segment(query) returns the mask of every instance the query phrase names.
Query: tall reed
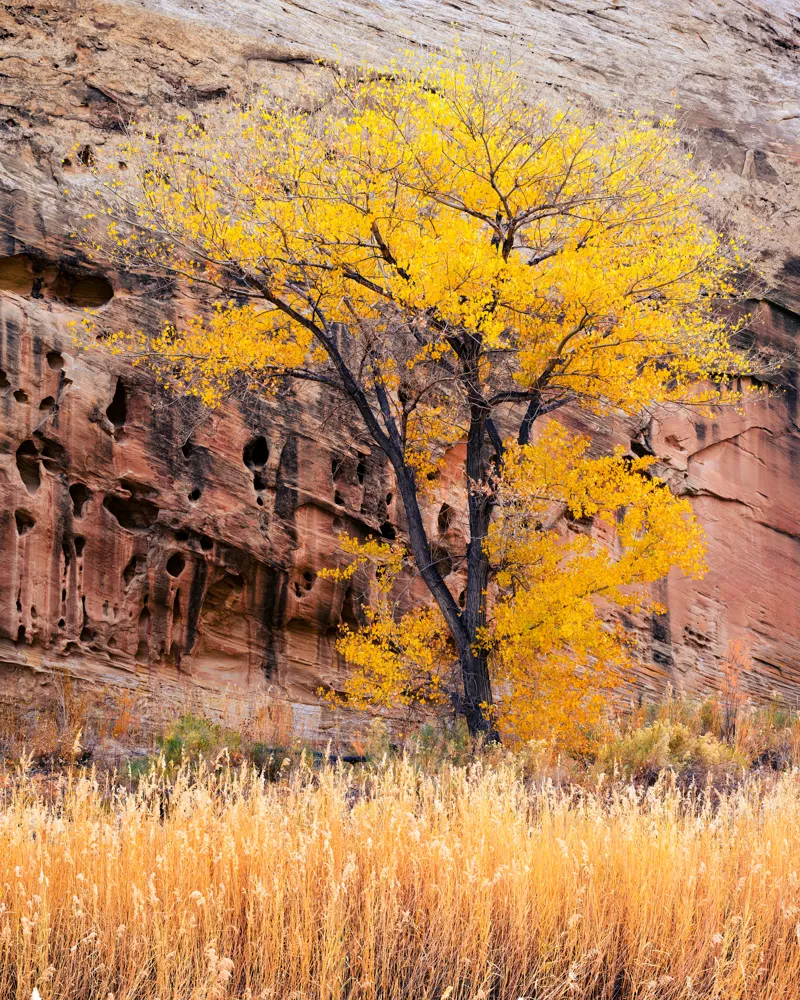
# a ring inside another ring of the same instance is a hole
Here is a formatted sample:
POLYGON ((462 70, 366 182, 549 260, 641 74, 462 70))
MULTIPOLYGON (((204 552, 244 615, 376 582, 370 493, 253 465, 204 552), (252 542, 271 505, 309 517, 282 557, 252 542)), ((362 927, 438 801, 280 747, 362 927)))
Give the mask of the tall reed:
POLYGON ((410 760, 397 760, 363 774, 303 768, 279 783, 266 783, 253 774, 180 772, 169 780, 155 772, 134 791, 102 785, 89 776, 68 776, 39 790, 23 776, 8 783, 0 808, 0 998, 29 1000, 35 987, 46 1000, 200 1000, 204 998, 273 998, 277 1000, 523 998, 784 998, 797 995, 800 979, 800 791, 795 773, 759 785, 755 778, 721 796, 692 796, 663 781, 647 792, 625 785, 588 792, 525 779, 513 761, 424 773, 410 760))

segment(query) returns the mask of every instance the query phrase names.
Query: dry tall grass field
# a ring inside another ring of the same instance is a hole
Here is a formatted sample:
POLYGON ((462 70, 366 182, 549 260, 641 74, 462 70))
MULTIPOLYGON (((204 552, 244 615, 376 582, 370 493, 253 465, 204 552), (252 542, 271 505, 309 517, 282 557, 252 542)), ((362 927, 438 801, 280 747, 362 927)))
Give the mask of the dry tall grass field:
POLYGON ((721 794, 682 792, 666 777, 648 790, 602 781, 590 791, 527 776, 511 757, 492 764, 444 765, 428 774, 411 759, 397 759, 364 771, 299 766, 281 780, 268 782, 251 771, 152 773, 132 791, 105 785, 89 776, 65 775, 39 787, 24 774, 8 782, 0 807, 0 997, 30 999, 35 988, 44 1000, 200 1000, 211 998, 459 1000, 469 998, 725 998, 789 998, 800 990, 800 791, 797 773, 746 779, 721 794))

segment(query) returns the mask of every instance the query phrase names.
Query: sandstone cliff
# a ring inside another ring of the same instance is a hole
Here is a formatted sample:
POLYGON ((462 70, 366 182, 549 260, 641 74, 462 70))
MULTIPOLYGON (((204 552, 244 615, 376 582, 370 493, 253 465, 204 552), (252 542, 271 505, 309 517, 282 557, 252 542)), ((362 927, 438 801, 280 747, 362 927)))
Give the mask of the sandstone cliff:
MULTIPOLYGON (((385 533, 403 530, 386 465, 318 396, 308 392, 267 405, 244 395, 213 414, 157 394, 144 374, 101 352, 77 353, 69 324, 93 306, 111 327, 142 327, 187 308, 173 287, 87 266, 69 235, 77 222, 73 193, 92 181, 89 170, 98 149, 114 150, 122 120, 173 113, 178 105, 209 107, 260 86, 313 103, 330 70, 316 58, 379 62, 408 45, 512 46, 533 81, 556 96, 574 94, 597 105, 666 110, 678 101, 699 155, 720 171, 722 222, 752 240, 767 278, 753 309, 752 331, 764 342, 791 349, 800 330, 800 20, 790 2, 558 0, 434 3, 427 0, 356 0, 334 3, 263 0, 7 3, 0 22, 0 554, 0 697, 31 703, 51 684, 52 668, 65 669, 95 688, 141 692, 162 706, 198 691, 210 706, 267 692, 293 703, 298 729, 319 735, 331 722, 314 695, 321 682, 336 686, 343 673, 332 642, 339 619, 355 616, 354 592, 315 575, 335 552, 337 531, 357 523, 385 533)), ((713 422, 664 413, 635 424, 588 425, 600 448, 616 444, 654 451, 675 487, 691 495, 708 534, 710 572, 700 584, 672 578, 661 589, 670 614, 642 625, 641 682, 646 690, 713 684, 729 639, 742 638, 752 649, 751 690, 796 697, 800 680, 800 456, 794 374, 787 371, 784 394, 713 422)), ((442 546, 459 544, 451 529, 442 546)))

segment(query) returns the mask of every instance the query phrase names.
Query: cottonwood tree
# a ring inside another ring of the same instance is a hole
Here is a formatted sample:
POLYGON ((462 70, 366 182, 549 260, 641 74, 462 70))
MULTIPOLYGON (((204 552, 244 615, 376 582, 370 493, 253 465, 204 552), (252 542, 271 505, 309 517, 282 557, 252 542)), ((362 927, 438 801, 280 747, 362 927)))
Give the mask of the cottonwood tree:
POLYGON ((730 298, 737 253, 705 220, 706 188, 680 144, 673 122, 636 115, 595 120, 532 98, 517 74, 503 64, 468 64, 455 57, 340 82, 323 112, 305 114, 263 96, 214 120, 184 117, 153 135, 130 133, 126 173, 106 176, 84 239, 122 266, 166 274, 208 290, 214 307, 148 338, 129 330, 110 338, 116 347, 144 355, 172 387, 214 406, 243 376, 253 392, 272 393, 288 379, 311 381, 347 403, 393 468, 407 523, 407 544, 343 540, 352 563, 330 570, 345 577, 367 562, 379 569, 364 628, 344 632, 339 646, 356 669, 348 689, 354 702, 385 705, 451 699, 474 733, 532 735, 547 704, 558 703, 556 729, 585 707, 626 654, 626 630, 607 622, 609 607, 648 608, 647 585, 676 566, 688 573, 702 572, 702 541, 688 505, 648 474, 648 460, 589 456, 586 441, 568 434, 551 416, 567 404, 601 414, 634 414, 656 403, 710 405, 728 396, 731 377, 746 371, 750 362, 735 349, 720 305, 730 298), (455 572, 439 558, 425 515, 445 452, 462 441, 466 546, 455 572), (433 599, 415 608, 398 601, 392 582, 411 563, 433 599), (603 539, 560 531, 563 513, 601 523, 603 539))

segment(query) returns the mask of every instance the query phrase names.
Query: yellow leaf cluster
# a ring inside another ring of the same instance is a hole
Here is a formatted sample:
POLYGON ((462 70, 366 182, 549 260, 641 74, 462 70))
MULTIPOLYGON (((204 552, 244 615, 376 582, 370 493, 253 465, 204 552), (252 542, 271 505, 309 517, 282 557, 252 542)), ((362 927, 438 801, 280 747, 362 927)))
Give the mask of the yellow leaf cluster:
MULTIPOLYGON (((589 442, 551 420, 533 443, 522 447, 508 442, 502 477, 497 484, 499 502, 485 547, 492 561, 495 582, 487 624, 477 639, 491 650, 492 674, 499 697, 493 711, 501 732, 513 742, 544 738, 580 748, 598 725, 609 696, 626 674, 634 644, 632 635, 608 616, 611 610, 650 614, 660 611, 648 586, 675 568, 696 577, 705 571, 702 533, 689 504, 648 473, 652 459, 626 457, 619 451, 610 456, 588 457, 589 442), (563 513, 574 519, 592 519, 592 533, 564 531, 563 513)), ((364 543, 342 538, 344 550, 356 557, 345 569, 324 571, 343 580, 368 562, 380 569, 380 594, 368 610, 365 625, 356 632, 345 627, 337 647, 355 670, 345 687, 351 705, 389 707, 446 704, 452 691, 453 647, 439 610, 421 607, 404 612, 390 594, 403 565, 404 549, 371 539, 364 543)))
POLYGON ((499 709, 500 726, 519 740, 570 733, 571 740, 591 727, 603 702, 602 693, 618 684, 629 657, 630 636, 617 624, 609 624, 603 611, 615 608, 630 613, 658 612, 648 586, 675 568, 697 577, 705 571, 702 531, 687 500, 675 496, 662 482, 648 474, 649 458, 626 458, 619 450, 613 456, 588 457, 588 440, 574 436, 552 420, 534 443, 524 446, 509 445, 499 486, 500 503, 486 545, 495 567, 499 592, 484 639, 493 648, 494 674, 504 692, 499 709), (557 531, 558 517, 563 511, 572 519, 592 519, 592 533, 557 531))
POLYGON ((708 184, 696 172, 672 121, 637 114, 590 119, 578 109, 558 110, 530 96, 523 81, 501 60, 473 65, 453 56, 341 79, 322 112, 306 115, 263 94, 248 106, 232 107, 214 120, 185 116, 153 135, 137 130, 129 138, 124 177, 114 170, 101 187, 103 207, 87 216, 86 244, 132 270, 169 274, 215 301, 146 341, 140 336, 114 337, 114 346, 146 359, 167 383, 214 406, 237 383, 267 394, 288 378, 309 380, 350 403, 401 479, 409 523, 422 524, 418 498, 434 483, 445 449, 467 438, 463 506, 470 505, 472 554, 483 552, 492 565, 479 614, 467 625, 438 570, 420 565, 429 541, 412 537, 418 566, 438 607, 408 610, 392 591, 405 560, 402 549, 373 541, 343 543, 353 560, 340 579, 370 565, 377 581, 365 629, 344 633, 339 647, 356 669, 349 691, 354 701, 404 705, 443 698, 455 655, 468 663, 473 647, 490 653, 500 729, 519 740, 585 727, 626 659, 626 636, 607 623, 606 609, 648 610, 647 586, 675 568, 694 575, 703 570, 701 534, 686 503, 649 475, 648 460, 589 456, 587 443, 540 419, 570 402, 591 410, 636 413, 653 404, 684 402, 708 405, 742 395, 737 376, 753 371, 752 360, 733 346, 728 314, 740 252, 707 222, 708 184), (562 531, 563 514, 593 520, 593 533, 562 531), (502 443, 497 427, 516 421, 520 433, 502 443))
POLYGON ((365 611, 366 619, 365 626, 356 632, 343 625, 337 648, 354 670, 346 682, 347 703, 356 708, 432 708, 449 702, 448 687, 452 679, 453 648, 451 640, 437 608, 417 608, 403 614, 398 614, 396 605, 386 597, 382 597, 365 611))
POLYGON ((480 388, 568 394, 590 407, 631 410, 663 400, 718 399, 728 374, 744 368, 719 307, 732 292, 730 276, 739 256, 707 223, 700 208, 708 190, 679 144, 673 122, 635 115, 588 122, 579 111, 555 111, 543 102, 530 103, 523 82, 504 65, 472 66, 445 59, 340 86, 325 117, 301 114, 267 97, 228 112, 215 128, 187 117, 153 135, 133 134, 125 157, 131 170, 105 181, 108 205, 95 221, 106 227, 102 244, 125 263, 166 271, 225 296, 210 319, 171 328, 151 345, 150 360, 178 384, 213 405, 241 372, 264 390, 288 370, 328 371, 331 358, 312 341, 311 326, 347 331, 340 349, 345 362, 359 365, 367 390, 383 389, 388 409, 401 428, 410 464, 425 474, 437 466, 432 442, 460 424, 464 398, 440 375, 454 359, 454 330, 481 344, 474 375, 480 388))

